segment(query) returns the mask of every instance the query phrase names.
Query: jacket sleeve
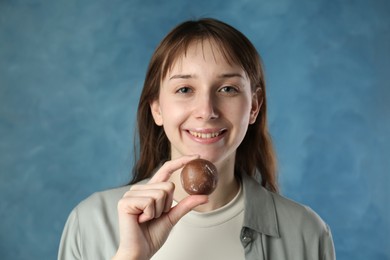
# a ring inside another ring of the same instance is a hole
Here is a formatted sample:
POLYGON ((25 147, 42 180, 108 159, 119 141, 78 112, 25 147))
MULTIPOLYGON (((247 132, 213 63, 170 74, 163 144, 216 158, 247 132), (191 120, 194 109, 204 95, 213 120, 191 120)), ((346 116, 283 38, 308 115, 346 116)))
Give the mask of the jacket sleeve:
POLYGON ((322 260, 335 260, 336 258, 334 245, 332 237, 331 231, 328 225, 326 225, 326 227, 323 232, 321 236, 320 243, 320 249, 322 253, 322 260))
POLYGON ((59 248, 58 256, 58 260, 70 260, 81 259, 81 244, 79 224, 77 209, 74 209, 69 216, 65 225, 62 235, 59 248))

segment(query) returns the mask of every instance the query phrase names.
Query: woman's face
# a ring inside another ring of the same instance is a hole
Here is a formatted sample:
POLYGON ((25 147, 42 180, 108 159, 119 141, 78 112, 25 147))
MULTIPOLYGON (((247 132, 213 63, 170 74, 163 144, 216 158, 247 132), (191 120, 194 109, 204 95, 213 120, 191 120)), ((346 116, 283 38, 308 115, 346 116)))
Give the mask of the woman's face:
POLYGON ((162 126, 171 144, 171 159, 186 155, 196 154, 215 163, 230 159, 234 160, 236 150, 243 139, 249 124, 254 123, 261 105, 261 92, 252 93, 250 81, 242 68, 235 64, 229 64, 225 59, 215 43, 208 40, 200 42, 195 42, 190 45, 185 56, 179 57, 161 83, 159 98, 151 103, 152 114, 156 124, 162 126))

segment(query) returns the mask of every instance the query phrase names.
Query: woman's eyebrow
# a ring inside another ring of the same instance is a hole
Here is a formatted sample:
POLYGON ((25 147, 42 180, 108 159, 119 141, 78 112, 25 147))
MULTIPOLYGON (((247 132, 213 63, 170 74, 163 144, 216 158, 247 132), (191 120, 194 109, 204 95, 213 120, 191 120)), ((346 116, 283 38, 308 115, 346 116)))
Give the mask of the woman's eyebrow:
MULTIPOLYGON (((196 76, 189 74, 177 74, 170 77, 169 80, 178 79, 187 79, 196 78, 196 76)), ((244 78, 240 73, 224 73, 220 75, 219 74, 218 78, 231 78, 235 77, 244 78)))
POLYGON ((235 77, 244 78, 243 75, 242 75, 239 73, 224 73, 220 75, 219 78, 231 78, 235 77))
POLYGON ((178 75, 174 75, 169 78, 169 80, 176 79, 187 79, 194 78, 194 76, 190 74, 176 74, 178 75))

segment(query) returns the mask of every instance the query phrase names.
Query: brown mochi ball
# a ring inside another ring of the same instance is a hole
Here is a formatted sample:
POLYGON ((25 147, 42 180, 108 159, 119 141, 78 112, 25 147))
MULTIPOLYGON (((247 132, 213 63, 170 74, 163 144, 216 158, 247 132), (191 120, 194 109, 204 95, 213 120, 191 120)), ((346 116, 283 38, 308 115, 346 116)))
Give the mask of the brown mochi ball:
POLYGON ((183 168, 181 174, 181 182, 184 189, 188 194, 193 195, 208 195, 212 193, 215 189, 217 185, 218 179, 218 175, 217 170, 214 164, 207 160, 203 159, 195 159, 186 164, 183 168))

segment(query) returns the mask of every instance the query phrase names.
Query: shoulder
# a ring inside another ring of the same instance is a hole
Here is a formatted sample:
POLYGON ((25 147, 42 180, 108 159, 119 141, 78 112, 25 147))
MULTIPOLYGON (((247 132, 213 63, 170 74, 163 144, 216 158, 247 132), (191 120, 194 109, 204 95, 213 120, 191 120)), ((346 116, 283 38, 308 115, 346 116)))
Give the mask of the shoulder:
POLYGON ((310 208, 302 204, 298 203, 279 194, 270 191, 261 186, 261 184, 252 177, 246 176, 244 175, 242 179, 244 188, 245 198, 246 221, 245 224, 259 232, 274 236, 279 236, 283 233, 296 234, 303 234, 301 232, 317 234, 317 235, 327 229, 327 226, 323 220, 310 208))
POLYGON ((321 217, 312 209, 306 205, 296 202, 279 194, 271 193, 275 204, 275 208, 279 224, 281 231, 286 228, 290 230, 294 227, 294 228, 303 232, 317 234, 329 233, 329 227, 321 217))
POLYGON ((117 218, 117 206, 118 202, 128 190, 129 190, 130 186, 124 186, 122 187, 96 192, 80 202, 72 211, 69 217, 68 222, 73 220, 77 224, 79 231, 82 236, 87 236, 93 231, 92 233, 96 233, 105 228, 114 230, 116 226, 117 218))
POLYGON ((262 187, 260 183, 251 177, 243 176, 244 189, 246 200, 246 208, 248 217, 247 222, 257 230, 264 232, 270 235, 275 235, 287 230, 289 233, 294 232, 312 232, 318 234, 328 229, 326 224, 317 213, 313 211, 310 207, 294 201, 280 194, 272 192, 262 187))
POLYGON ((82 201, 76 206, 75 210, 79 212, 80 213, 85 213, 89 212, 92 213, 97 210, 102 209, 108 209, 114 207, 116 207, 117 203, 120 199, 130 188, 130 186, 125 186, 117 188, 98 192, 94 193, 82 201))
POLYGON ((118 188, 94 193, 79 203, 72 211, 69 216, 64 228, 61 239, 59 253, 59 259, 75 259, 77 255, 79 259, 102 259, 114 254, 118 241, 118 229, 117 204, 120 198, 129 190, 129 186, 125 186, 118 188), (100 247, 103 243, 106 247, 100 247))
MULTIPOLYGON (((110 216, 116 214, 117 210, 117 205, 119 201, 124 195, 128 191, 129 191, 132 185, 126 185, 121 187, 110 189, 94 193, 82 201, 76 206, 74 210, 77 214, 79 218, 83 217, 90 221, 88 218, 91 216, 95 216, 103 214, 110 216)), ((146 182, 148 180, 144 180, 139 182, 139 184, 146 182)))
MULTIPOLYGON (((305 244, 307 254, 311 256, 307 259, 315 259, 314 256, 319 255, 321 259, 335 259, 335 253, 332 235, 330 228, 326 222, 313 210, 309 207, 277 194, 272 193, 272 196, 275 202, 275 207, 278 221, 278 225, 281 238, 288 241, 297 241, 297 239, 305 244)), ((292 242, 293 245, 296 242, 292 242)))
POLYGON ((270 191, 261 186, 262 185, 253 178, 244 176, 243 180, 245 195, 245 212, 244 226, 263 234, 267 235, 266 243, 268 243, 269 250, 279 259, 285 259, 287 255, 292 255, 294 259, 335 259, 334 247, 331 232, 328 226, 318 214, 309 207, 300 203, 296 202, 281 195, 270 191))

